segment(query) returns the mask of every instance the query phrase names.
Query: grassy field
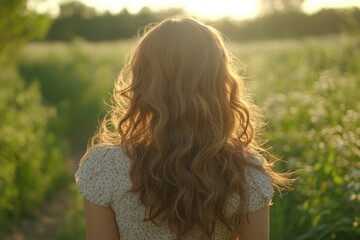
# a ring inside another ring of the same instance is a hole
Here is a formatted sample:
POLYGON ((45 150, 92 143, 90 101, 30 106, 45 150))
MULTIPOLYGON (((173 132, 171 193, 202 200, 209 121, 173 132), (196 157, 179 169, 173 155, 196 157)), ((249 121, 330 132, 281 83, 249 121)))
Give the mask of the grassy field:
MULTIPOLYGON (((268 126, 264 133, 264 137, 269 138, 268 146, 272 147, 275 154, 283 159, 277 166, 281 170, 293 169, 299 178, 292 191, 280 197, 275 197, 271 212, 271 239, 321 240, 330 239, 359 239, 360 235, 360 104, 359 96, 360 84, 360 37, 334 36, 314 39, 271 41, 242 44, 230 42, 228 46, 235 55, 247 65, 246 83, 258 104, 263 108, 268 120, 268 126)), ((28 44, 22 51, 18 63, 19 74, 27 83, 35 81, 40 83, 40 89, 46 103, 58 110, 58 118, 53 127, 69 141, 74 152, 81 154, 85 149, 86 140, 92 134, 99 119, 103 114, 109 101, 112 84, 133 41, 101 43, 96 44, 78 41, 70 44, 56 43, 49 44, 41 43, 28 44)), ((61 225, 56 234, 57 239, 84 239, 84 225, 81 206, 81 197, 77 195, 73 183, 72 207, 66 211, 66 222, 61 225)))

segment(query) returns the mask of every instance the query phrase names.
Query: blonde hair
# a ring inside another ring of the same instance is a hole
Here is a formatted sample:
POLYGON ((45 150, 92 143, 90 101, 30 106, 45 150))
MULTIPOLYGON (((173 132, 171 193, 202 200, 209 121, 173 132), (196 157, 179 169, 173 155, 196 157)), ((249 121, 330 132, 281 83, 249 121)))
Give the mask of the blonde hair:
MULTIPOLYGON (((242 80, 238 73, 239 67, 236 60, 226 49, 221 35, 216 29, 189 18, 166 19, 158 24, 147 27, 139 40, 127 62, 115 82, 112 108, 101 124, 98 132, 92 139, 89 149, 96 144, 103 144, 122 147, 131 161, 130 175, 133 185, 130 192, 139 194, 139 199, 150 209, 146 220, 157 221, 166 221, 179 240, 195 228, 210 238, 214 231, 215 222, 220 221, 235 235, 241 214, 246 213, 248 196, 243 166, 253 165, 248 159, 261 148, 254 138, 262 123, 256 107, 244 96, 242 80), (235 216, 226 216, 225 211, 228 199, 232 193, 239 194, 241 202, 235 216)), ((269 164, 262 166, 253 166, 269 173, 274 184, 281 188, 290 183, 285 175, 274 172, 269 164)))

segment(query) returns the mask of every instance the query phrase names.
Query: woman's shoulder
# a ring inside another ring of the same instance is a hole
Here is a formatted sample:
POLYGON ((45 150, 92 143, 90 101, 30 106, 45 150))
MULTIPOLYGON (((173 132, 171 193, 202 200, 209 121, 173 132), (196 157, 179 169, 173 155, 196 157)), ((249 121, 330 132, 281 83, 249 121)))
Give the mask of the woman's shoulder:
POLYGON ((246 166, 245 171, 245 175, 247 182, 247 186, 249 197, 249 204, 248 208, 249 212, 253 212, 270 203, 274 193, 274 190, 271 177, 269 173, 266 170, 268 163, 266 159, 260 154, 256 153, 251 156, 248 160, 255 166, 246 166))
POLYGON ((102 167, 109 167, 113 165, 116 166, 125 164, 127 160, 126 154, 124 152, 121 146, 117 146, 103 145, 97 144, 92 147, 88 150, 87 151, 81 159, 80 162, 79 167, 82 167, 84 165, 88 165, 102 167))
POLYGON ((128 168, 127 160, 121 147, 101 145, 94 145, 84 156, 75 174, 75 180, 80 193, 91 202, 103 206, 108 206, 116 193, 116 186, 121 184, 122 175, 126 175, 128 168))
POLYGON ((248 158, 248 161, 251 163, 255 165, 262 166, 267 165, 268 163, 266 159, 261 153, 255 152, 251 154, 250 154, 248 158))
POLYGON ((115 146, 100 144, 98 144, 93 146, 89 149, 87 151, 82 158, 80 162, 80 165, 84 164, 84 162, 89 161, 104 161, 104 159, 107 159, 114 155, 118 155, 121 156, 125 154, 120 146, 115 146))
MULTIPOLYGON (((247 196, 247 209, 242 213, 249 213, 257 211, 266 206, 271 204, 271 200, 274 192, 271 177, 265 169, 265 166, 268 164, 265 158, 260 154, 253 154, 248 158, 249 164, 245 165, 243 172, 245 176, 245 180, 247 196)), ((236 212, 241 201, 239 194, 231 194, 227 211, 229 215, 230 215, 236 212)))

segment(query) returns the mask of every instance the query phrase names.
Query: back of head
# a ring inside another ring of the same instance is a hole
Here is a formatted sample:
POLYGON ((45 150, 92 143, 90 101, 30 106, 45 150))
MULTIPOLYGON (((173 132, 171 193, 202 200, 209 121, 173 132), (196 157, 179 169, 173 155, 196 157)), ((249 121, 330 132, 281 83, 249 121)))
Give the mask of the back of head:
POLYGON ((205 25, 192 19, 184 18, 168 19, 146 31, 136 47, 129 66, 131 72, 129 98, 138 104, 129 104, 131 113, 138 111, 142 117, 148 116, 152 123, 151 128, 147 133, 143 143, 150 142, 170 147, 178 145, 199 144, 203 145, 209 141, 222 145, 231 140, 230 135, 236 131, 236 143, 246 145, 251 141, 252 133, 247 109, 244 105, 244 102, 240 101, 241 82, 236 73, 237 69, 227 51, 220 35, 214 28, 205 25), (236 119, 236 111, 239 116, 236 119), (238 142, 238 137, 242 139, 238 142))
POLYGON ((152 221, 163 220, 168 222, 169 226, 180 238, 195 228, 210 237, 214 230, 215 221, 220 221, 233 232, 238 224, 236 216, 226 216, 225 211, 227 199, 234 191, 244 200, 238 210, 237 217, 246 207, 246 187, 242 170, 248 155, 256 146, 253 140, 257 123, 251 115, 252 106, 243 100, 241 79, 237 74, 237 69, 233 59, 226 50, 220 34, 213 28, 190 18, 176 18, 166 20, 145 30, 115 84, 114 105, 108 119, 103 122, 102 127, 93 140, 106 144, 121 145, 132 160, 130 174, 133 184, 131 192, 138 193, 142 202, 150 209, 148 219, 152 221))

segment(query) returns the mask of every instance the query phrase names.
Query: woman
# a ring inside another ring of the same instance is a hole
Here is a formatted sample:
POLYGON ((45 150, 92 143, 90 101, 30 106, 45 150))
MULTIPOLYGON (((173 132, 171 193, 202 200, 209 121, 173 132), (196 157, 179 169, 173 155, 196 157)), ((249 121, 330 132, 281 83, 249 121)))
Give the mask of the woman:
POLYGON ((88 151, 83 158, 76 174, 77 185, 85 200, 85 211, 88 239, 246 239, 269 239, 269 207, 273 193, 273 187, 286 188, 291 183, 286 174, 276 173, 260 154, 261 149, 255 140, 255 135, 260 126, 260 118, 255 106, 246 100, 235 60, 228 52, 218 31, 193 19, 185 18, 177 18, 165 20, 145 29, 125 66, 115 82, 112 109, 102 123, 97 134, 93 137, 88 151))

